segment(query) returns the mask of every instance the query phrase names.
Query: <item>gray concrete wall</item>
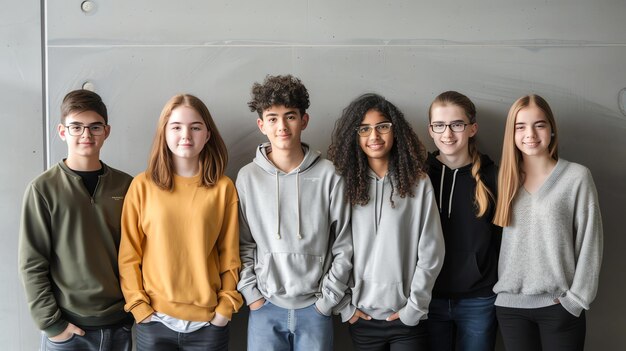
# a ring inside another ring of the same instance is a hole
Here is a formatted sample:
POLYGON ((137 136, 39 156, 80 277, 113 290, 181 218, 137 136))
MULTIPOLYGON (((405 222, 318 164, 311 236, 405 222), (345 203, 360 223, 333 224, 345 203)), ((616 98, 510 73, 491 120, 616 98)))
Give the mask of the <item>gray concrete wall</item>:
POLYGON ((37 1, 11 2, 2 0, 0 6, 0 89, 0 119, 3 135, 0 139, 1 166, 0 171, 0 343, 1 350, 36 350, 39 344, 39 335, 34 328, 24 297, 22 285, 17 272, 17 242, 22 196, 27 183, 44 169, 43 137, 45 127, 43 119, 41 36, 41 15, 40 6, 37 1))
MULTIPOLYGON (((80 0, 47 3, 47 106, 42 105, 40 10, 37 4, 16 3, 1 13, 3 30, 0 34, 2 84, 3 120, 8 122, 8 137, 0 139, 3 158, 19 169, 2 168, 2 232, 5 237, 2 278, 0 345, 15 346, 8 349, 35 349, 38 336, 26 310, 16 272, 17 221, 22 192, 27 181, 43 170, 43 162, 56 163, 65 153, 65 146, 54 134, 60 102, 65 93, 89 81, 109 105, 112 133, 103 150, 103 160, 134 175, 144 169, 159 112, 168 97, 180 92, 194 93, 207 103, 228 146, 231 159, 228 174, 234 178, 238 169, 252 159, 254 145, 263 140, 246 105, 251 84, 269 74, 292 73, 303 79, 311 94, 311 122, 303 138, 316 148, 326 151, 334 122, 349 100, 366 91, 380 92, 403 110, 431 151, 434 147, 426 131, 428 105, 440 91, 452 89, 466 93, 478 107, 480 149, 499 160, 504 119, 511 103, 519 96, 532 92, 544 96, 551 104, 559 125, 562 157, 590 167, 598 188, 605 227, 605 256, 598 297, 588 314, 587 350, 609 350, 625 343, 626 308, 620 297, 625 288, 622 253, 626 247, 619 219, 624 212, 626 193, 626 117, 619 109, 618 92, 626 86, 626 2, 617 0, 495 1, 491 0, 430 2, 426 1, 272 1, 217 1, 116 0, 95 1, 92 12, 82 12, 80 0), (49 135, 48 157, 43 157, 43 130, 49 135), (44 106, 49 110, 49 124, 42 123, 44 106), (28 127, 24 134, 15 131, 26 123, 28 127)), ((242 349, 245 336, 245 311, 233 320, 233 349, 242 349)), ((337 349, 350 347, 345 326, 337 326, 337 349)))

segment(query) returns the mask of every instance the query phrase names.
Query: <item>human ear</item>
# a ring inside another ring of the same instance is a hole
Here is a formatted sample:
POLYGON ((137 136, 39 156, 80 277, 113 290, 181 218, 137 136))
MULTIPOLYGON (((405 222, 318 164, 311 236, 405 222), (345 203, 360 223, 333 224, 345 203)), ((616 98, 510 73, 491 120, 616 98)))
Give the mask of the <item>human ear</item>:
POLYGON ((309 117, 308 113, 305 113, 302 117, 302 128, 300 129, 304 130, 307 127, 309 119, 309 117))
POLYGON ((262 117, 261 118, 257 118, 257 125, 259 129, 262 133, 262 134, 267 135, 263 128, 264 124, 262 117))
POLYGON ((62 124, 60 123, 57 127, 57 131, 60 138, 64 141, 66 140, 66 127, 62 124))
POLYGON ((478 130, 478 124, 476 123, 472 123, 474 124, 470 124, 470 134, 469 136, 470 138, 475 136, 477 134, 478 130))
POLYGON ((109 137, 110 133, 111 130, 110 125, 106 124, 104 128, 105 128, 104 139, 105 140, 109 137))

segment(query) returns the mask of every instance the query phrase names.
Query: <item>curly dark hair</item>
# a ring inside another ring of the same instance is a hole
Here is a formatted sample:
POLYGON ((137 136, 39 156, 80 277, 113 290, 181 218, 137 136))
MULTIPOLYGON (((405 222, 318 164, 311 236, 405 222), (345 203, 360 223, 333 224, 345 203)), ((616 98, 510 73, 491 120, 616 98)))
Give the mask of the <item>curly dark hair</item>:
POLYGON ((261 119, 265 110, 276 105, 281 105, 287 107, 299 109, 301 115, 303 115, 310 105, 308 92, 301 80, 291 75, 283 75, 273 76, 267 75, 262 85, 256 81, 252 88, 252 100, 247 103, 252 112, 256 111, 261 119))
POLYGON ((392 122, 394 143, 389 156, 389 171, 392 189, 390 200, 392 207, 394 207, 393 195, 395 189, 401 198, 414 196, 414 187, 425 174, 426 150, 400 110, 394 105, 378 94, 369 93, 361 96, 352 101, 343 111, 341 118, 337 120, 332 136, 332 141, 328 151, 328 157, 334 164, 338 173, 343 176, 347 184, 346 193, 352 205, 366 205, 369 201, 368 161, 367 157, 360 147, 356 129, 361 123, 366 113, 371 110, 376 110, 392 122))

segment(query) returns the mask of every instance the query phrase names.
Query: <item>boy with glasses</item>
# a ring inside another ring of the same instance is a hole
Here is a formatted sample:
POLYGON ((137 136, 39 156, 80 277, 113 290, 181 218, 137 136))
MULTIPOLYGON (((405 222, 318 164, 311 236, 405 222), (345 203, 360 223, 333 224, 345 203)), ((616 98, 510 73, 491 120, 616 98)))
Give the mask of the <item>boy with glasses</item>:
POLYGON ((25 288, 27 300, 34 321, 43 332, 41 350, 131 350, 131 335, 132 317, 123 311, 124 301, 119 282, 117 259, 120 236, 120 221, 123 199, 132 179, 129 175, 107 166, 99 160, 100 150, 110 131, 106 106, 97 94, 87 90, 75 90, 66 95, 61 106, 61 122, 57 127, 59 137, 68 144, 67 158, 52 167, 30 183, 24 195, 19 244, 19 268, 25 288))
POLYGON ((320 157, 320 152, 311 150, 308 145, 301 142, 301 133, 307 126, 310 116, 305 112, 309 105, 308 92, 300 80, 290 75, 282 76, 268 76, 262 84, 255 83, 252 89, 252 100, 248 104, 251 110, 258 113, 257 126, 270 141, 258 146, 255 159, 240 170, 236 183, 240 202, 240 251, 242 263, 241 279, 238 287, 250 308, 248 328, 248 350, 332 350, 333 341, 332 310, 343 298, 351 270, 352 244, 349 208, 345 200, 345 184, 330 162, 320 157))

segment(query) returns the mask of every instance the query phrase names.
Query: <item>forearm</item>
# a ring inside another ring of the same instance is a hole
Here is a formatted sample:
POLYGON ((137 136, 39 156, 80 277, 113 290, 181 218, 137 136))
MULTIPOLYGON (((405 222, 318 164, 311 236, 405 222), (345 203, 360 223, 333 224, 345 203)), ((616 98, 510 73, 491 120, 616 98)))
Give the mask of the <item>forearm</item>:
POLYGON ((243 299, 240 293, 236 290, 237 286, 238 276, 237 270, 235 269, 221 273, 221 289, 218 293, 218 304, 215 310, 216 312, 230 320, 234 312, 237 312, 243 303, 243 299))

